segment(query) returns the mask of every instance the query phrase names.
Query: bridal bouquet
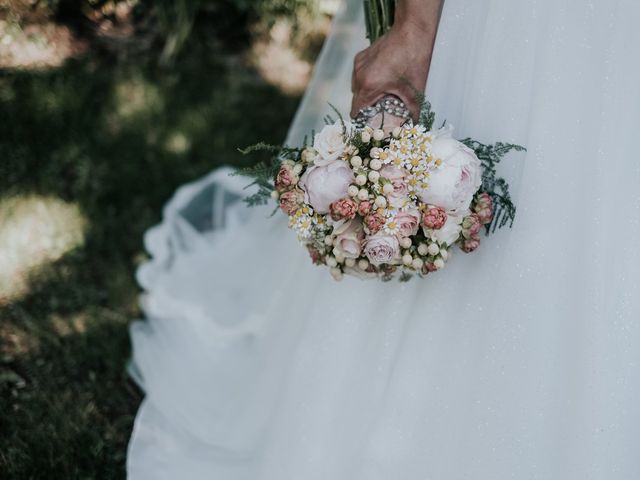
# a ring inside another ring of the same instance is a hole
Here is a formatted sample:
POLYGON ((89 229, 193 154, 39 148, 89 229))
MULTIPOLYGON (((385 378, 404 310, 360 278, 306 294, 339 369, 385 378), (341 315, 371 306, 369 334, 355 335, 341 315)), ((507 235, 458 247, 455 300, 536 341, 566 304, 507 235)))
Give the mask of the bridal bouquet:
POLYGON ((455 140, 450 126, 433 129, 434 115, 428 102, 423 100, 418 123, 410 120, 388 132, 383 129, 347 122, 339 114, 337 119, 327 118, 325 127, 313 137, 311 142, 298 148, 278 147, 259 144, 244 151, 269 150, 276 153, 270 164, 263 163, 240 172, 254 177, 258 191, 246 199, 250 205, 266 204, 270 199, 277 200, 280 210, 288 216, 288 224, 308 250, 313 263, 327 266, 335 279, 341 279, 345 274, 387 280, 396 277, 403 281, 443 269, 455 246, 467 254, 479 248, 482 229, 488 234, 503 226, 512 224, 515 212, 505 180, 496 176, 496 165, 509 150, 523 150, 520 146, 502 143, 487 146, 471 139, 455 140))
MULTIPOLYGON (((327 118, 323 129, 298 148, 282 147, 258 144, 243 151, 269 150, 275 154, 270 163, 262 163, 239 172, 254 177, 258 190, 246 199, 249 205, 265 204, 273 198, 288 217, 288 224, 308 250, 313 263, 327 266, 335 279, 341 279, 345 274, 387 280, 397 277, 402 281, 443 269, 455 246, 469 254, 480 246, 480 234, 483 229, 488 234, 514 221, 515 207, 510 199, 507 182, 497 176, 496 166, 510 150, 525 150, 517 145, 502 143, 486 145, 471 139, 455 140, 451 127, 433 128, 434 114, 429 103, 419 94, 420 114, 415 124, 400 99, 392 96, 384 98, 374 106, 363 109, 354 123, 345 121, 336 109, 337 119, 327 118), (400 125, 392 129, 385 127, 385 115, 400 125)), ((390 29, 394 18, 395 0, 364 0, 365 20, 368 38, 373 42, 390 29)))

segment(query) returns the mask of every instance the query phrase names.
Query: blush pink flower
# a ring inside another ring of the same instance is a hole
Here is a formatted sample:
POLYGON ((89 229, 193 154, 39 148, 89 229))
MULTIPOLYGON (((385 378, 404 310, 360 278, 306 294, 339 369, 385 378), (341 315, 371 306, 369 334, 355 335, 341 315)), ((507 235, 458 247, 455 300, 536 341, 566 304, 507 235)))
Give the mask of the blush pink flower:
POLYGON ((298 210, 304 199, 304 193, 297 189, 284 192, 279 198, 279 204, 282 211, 288 215, 294 215, 297 210, 298 210))
POLYGON ((477 249, 478 248, 480 244, 480 240, 478 239, 468 238, 463 241, 460 246, 462 250, 466 253, 470 253, 477 249))
POLYGON ((438 270, 436 266, 432 263, 426 262, 428 263, 425 263, 422 269, 422 273, 425 274, 436 271, 438 270))
POLYGON ((376 212, 377 213, 372 213, 365 216, 364 220, 364 224, 365 224, 370 234, 375 234, 381 230, 385 223, 385 219, 383 215, 376 212))
POLYGON ((390 235, 379 234, 371 236, 366 240, 364 252, 371 263, 375 265, 386 264, 394 264, 399 262, 400 258, 400 247, 397 237, 390 235))
POLYGON ((440 207, 431 206, 423 213, 422 222, 426 228, 434 230, 438 230, 442 228, 445 224, 447 220, 447 215, 444 209, 440 207))
POLYGON ((334 221, 338 221, 344 219, 353 219, 356 215, 357 210, 358 206, 355 201, 349 198, 344 198, 333 202, 330 206, 330 213, 331 217, 334 221))
POLYGON ((324 214, 329 212, 331 203, 346 197, 349 185, 355 180, 353 172, 350 166, 343 160, 337 160, 321 167, 315 166, 308 167, 300 179, 300 186, 305 190, 307 202, 314 208, 317 213, 324 214))
POLYGON ((295 173, 293 172, 293 168, 289 165, 282 165, 276 177, 275 184, 276 189, 281 192, 295 185, 296 177, 295 173))
POLYGON ((334 244, 334 252, 338 253, 347 258, 358 258, 362 250, 362 245, 365 235, 362 224, 359 220, 353 220, 347 223, 346 223, 334 230, 336 237, 334 244))
POLYGON ((367 200, 361 201, 358 207, 358 214, 364 217, 365 216, 370 213, 372 206, 371 202, 367 200))
POLYGON ((380 170, 380 175, 391 183, 393 190, 387 197, 389 204, 395 208, 401 208, 405 206, 409 200, 408 197, 408 186, 405 181, 405 174, 403 170, 398 167, 391 165, 387 165, 380 170))
POLYGON ((493 202, 491 197, 488 193, 484 192, 477 195, 474 207, 474 212, 479 216, 480 222, 484 225, 488 224, 492 221, 493 215, 493 202))
POLYGON ((482 224, 478 215, 473 213, 464 218, 462 224, 462 234, 465 239, 471 239, 479 241, 479 232, 481 228, 482 224))
POLYGON ((398 226, 399 235, 402 237, 409 237, 416 234, 418 231, 420 223, 420 214, 417 210, 413 209, 414 210, 401 211, 396 214, 395 219, 398 226))

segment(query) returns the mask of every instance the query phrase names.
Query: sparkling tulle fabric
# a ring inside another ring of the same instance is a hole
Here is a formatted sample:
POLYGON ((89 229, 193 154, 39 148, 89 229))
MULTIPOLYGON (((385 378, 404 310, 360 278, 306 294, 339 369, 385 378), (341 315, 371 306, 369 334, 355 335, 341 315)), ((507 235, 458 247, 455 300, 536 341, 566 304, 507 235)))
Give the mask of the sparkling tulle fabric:
MULTIPOLYGON (((281 216, 269 219, 267 210, 249 210, 238 202, 245 182, 222 169, 180 189, 165 209, 163 222, 146 234, 146 245, 153 259, 139 270, 146 319, 132 325, 133 373, 146 391, 129 446, 128 475, 133 480, 192 479, 247 480, 492 480, 497 479, 630 480, 640 478, 640 247, 640 162, 638 158, 640 6, 635 0, 446 0, 426 92, 440 118, 454 124, 458 137, 472 136, 482 141, 508 140, 528 146, 528 152, 511 155, 502 166, 519 209, 513 229, 500 231, 471 256, 458 252, 443 271, 410 284, 365 282, 350 277, 336 284, 325 269, 314 267, 281 216)), ((320 123, 330 101, 348 112, 352 57, 365 44, 359 0, 343 5, 316 68, 316 73, 290 131, 290 143, 295 143, 320 123)))

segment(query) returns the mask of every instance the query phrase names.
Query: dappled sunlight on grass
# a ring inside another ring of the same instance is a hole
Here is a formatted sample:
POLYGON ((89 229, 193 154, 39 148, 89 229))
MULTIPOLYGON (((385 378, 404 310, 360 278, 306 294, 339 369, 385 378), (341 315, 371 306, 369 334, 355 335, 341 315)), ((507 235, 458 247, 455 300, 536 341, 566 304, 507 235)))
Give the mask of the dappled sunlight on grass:
POLYGON ((57 67, 61 65, 69 58, 83 53, 87 48, 87 42, 76 37, 68 27, 50 22, 43 24, 21 26, 15 21, 0 20, 0 68, 39 69, 57 67))
POLYGON ((296 25, 289 19, 279 18, 264 35, 253 45, 250 58, 260 74, 265 80, 289 94, 299 94, 303 93, 310 79, 314 59, 321 46, 330 24, 328 17, 310 17, 304 15, 296 19, 296 25), (304 24, 303 28, 299 25, 304 24))
POLYGON ((140 73, 136 73, 117 80, 115 86, 115 109, 114 113, 117 117, 114 121, 118 123, 128 120, 134 121, 149 117, 160 112, 164 109, 164 101, 162 93, 158 85, 149 80, 144 78, 140 73))
POLYGON ((71 250, 83 245, 87 222, 77 204, 66 202, 56 198, 34 195, 18 196, 0 199, 0 274, 0 304, 13 300, 27 293, 29 276, 35 273, 39 267, 55 261, 71 250))
POLYGON ((178 130, 167 135, 165 143, 165 147, 166 151, 176 154, 183 154, 187 152, 191 147, 191 141, 188 136, 178 130))

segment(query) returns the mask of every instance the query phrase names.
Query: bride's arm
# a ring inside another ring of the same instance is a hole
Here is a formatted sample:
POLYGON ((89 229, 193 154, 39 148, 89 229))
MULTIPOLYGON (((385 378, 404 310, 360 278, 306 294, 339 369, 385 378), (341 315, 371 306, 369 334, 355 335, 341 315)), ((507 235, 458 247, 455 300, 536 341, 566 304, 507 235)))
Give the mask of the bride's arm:
POLYGON ((353 99, 351 113, 353 118, 361 108, 373 104, 385 94, 393 94, 403 99, 414 116, 418 113, 418 106, 412 86, 422 92, 425 87, 435 38, 443 0, 397 0, 395 17, 392 29, 366 49, 358 53, 355 58, 352 80, 353 99))

